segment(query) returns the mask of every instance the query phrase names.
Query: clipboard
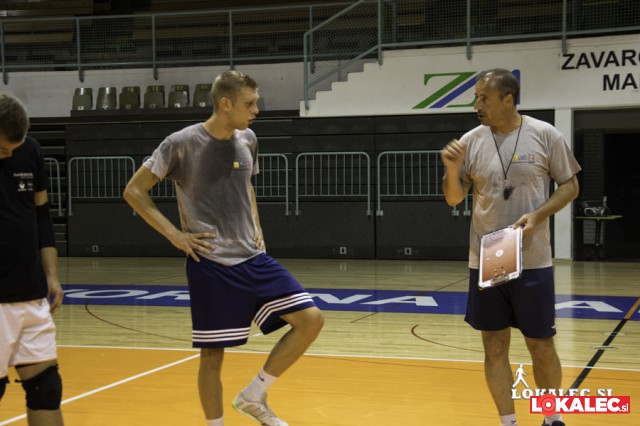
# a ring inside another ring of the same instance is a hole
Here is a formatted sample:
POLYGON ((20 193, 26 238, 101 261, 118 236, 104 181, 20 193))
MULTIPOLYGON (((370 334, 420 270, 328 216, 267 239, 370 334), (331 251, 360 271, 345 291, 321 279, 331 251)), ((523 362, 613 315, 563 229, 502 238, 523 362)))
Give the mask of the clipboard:
POLYGON ((483 236, 480 241, 480 257, 479 280, 478 286, 481 290, 499 285, 520 277, 522 270, 522 227, 514 228, 510 226, 490 233, 483 236))

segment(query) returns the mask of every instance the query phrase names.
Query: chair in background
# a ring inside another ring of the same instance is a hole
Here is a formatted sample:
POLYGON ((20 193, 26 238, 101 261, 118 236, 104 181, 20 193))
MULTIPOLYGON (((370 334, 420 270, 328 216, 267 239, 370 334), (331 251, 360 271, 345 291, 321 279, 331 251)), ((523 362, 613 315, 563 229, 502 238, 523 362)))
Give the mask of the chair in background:
POLYGON ((189 107, 189 85, 180 84, 178 85, 172 85, 168 97, 168 108, 182 108, 189 107))
POLYGON ((117 103, 117 92, 115 87, 99 87, 96 102, 96 110, 109 110, 116 109, 117 103))
POLYGON ((72 110, 78 111, 79 110, 91 110, 93 103, 92 92, 93 94, 92 88, 75 88, 72 103, 72 110))
POLYGON ((203 84, 197 84, 194 91, 193 100, 193 107, 198 107, 203 108, 212 107, 212 102, 211 93, 212 83, 205 83, 203 84))
POLYGON ((147 86, 144 96, 143 101, 145 109, 164 108, 165 104, 165 90, 163 85, 153 85, 151 86, 147 86))
POLYGON ((140 86, 124 86, 119 95, 119 109, 135 110, 140 108, 140 86))

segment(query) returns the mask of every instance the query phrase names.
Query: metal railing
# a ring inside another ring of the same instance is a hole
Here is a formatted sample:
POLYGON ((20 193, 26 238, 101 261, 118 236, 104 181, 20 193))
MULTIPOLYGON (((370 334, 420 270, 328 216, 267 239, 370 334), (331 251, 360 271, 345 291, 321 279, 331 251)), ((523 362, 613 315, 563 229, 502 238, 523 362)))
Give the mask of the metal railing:
MULTIPOLYGON (((300 201, 305 199, 362 200, 366 201, 366 215, 371 216, 371 203, 373 186, 370 155, 365 152, 310 152, 297 155, 295 161, 295 215, 301 215, 300 201)), ((377 156, 375 173, 376 185, 376 215, 383 216, 382 202, 386 200, 413 198, 419 200, 444 196, 441 190, 443 169, 438 150, 419 151, 384 151, 377 156)), ((122 200, 122 194, 128 182, 135 172, 136 168, 134 158, 126 156, 107 156, 103 157, 73 157, 68 161, 67 174, 68 215, 73 216, 73 200, 97 201, 106 200, 122 200)), ((252 178, 257 198, 264 201, 282 201, 285 206, 285 215, 289 216, 289 163, 285 154, 259 154, 260 173, 252 178)), ((157 199, 175 199, 175 187, 172 181, 164 179, 150 190, 150 195, 157 199)), ((463 215, 470 215, 469 196, 465 197, 463 215)), ((59 186, 60 178, 55 175, 55 159, 49 168, 59 186)), ((62 202, 60 187, 53 197, 62 202)), ((455 217, 460 214, 456 205, 451 212, 455 217)))
MULTIPOLYGON (((258 158, 260 170, 260 174, 252 176, 252 180, 256 194, 257 200, 282 201, 285 206, 285 215, 290 215, 289 202, 289 181, 288 174, 289 170, 287 157, 283 154, 259 154, 258 158)), ((176 199, 176 194, 175 183, 169 179, 163 179, 151 188, 149 192, 152 199, 176 199)), ((143 159, 143 164, 151 156, 148 156, 143 159)))
POLYGON ((171 200, 176 199, 176 194, 175 183, 172 181, 167 179, 163 179, 151 188, 149 192, 151 198, 156 199, 169 199, 171 200))
POLYGON ((157 13, 126 15, 42 18, 0 18, 0 63, 4 83, 8 84, 8 72, 13 71, 48 70, 77 70, 80 82, 84 81, 84 70, 123 68, 152 68, 154 79, 158 80, 158 68, 169 66, 204 66, 227 65, 232 69, 238 64, 249 63, 303 61, 302 37, 303 33, 348 6, 352 2, 328 2, 298 6, 221 9, 175 13, 157 13))
POLYGON ((466 46, 467 60, 472 58, 472 46, 476 44, 498 43, 552 39, 560 40, 560 48, 563 54, 567 52, 567 40, 574 37, 640 32, 640 2, 633 0, 612 0, 604 1, 582 0, 522 0, 509 2, 458 0, 434 2, 419 0, 360 0, 345 10, 321 23, 304 34, 304 108, 309 109, 310 94, 313 87, 326 80, 335 80, 341 71, 364 57, 382 64, 382 51, 390 49, 407 49, 436 46, 466 46), (345 41, 337 43, 331 41, 338 38, 345 41))
POLYGON ((252 177, 257 200, 283 201, 285 206, 285 215, 290 216, 289 201, 289 180, 288 176, 289 172, 288 158, 283 154, 258 154, 260 173, 252 177))
POLYGON ((380 153, 377 158, 377 208, 376 215, 383 216, 382 203, 382 197, 411 197, 442 196, 441 187, 440 164, 439 160, 440 152, 433 149, 433 151, 389 151, 380 153))
POLYGON ((308 110, 309 89, 321 82, 347 68, 362 59, 371 57, 374 52, 378 63, 382 63, 381 43, 383 26, 382 21, 382 1, 360 0, 306 32, 303 37, 304 61, 304 101, 308 110))
POLYGON ((315 3, 275 7, 218 9, 193 12, 46 18, 0 18, 0 67, 5 85, 10 71, 57 70, 77 70, 80 81, 84 81, 84 70, 151 67, 154 78, 158 79, 158 68, 167 66, 226 65, 233 69, 237 64, 272 62, 305 61, 305 78, 304 99, 307 104, 310 88, 335 76, 358 58, 381 62, 383 49, 462 45, 467 47, 467 58, 471 57, 473 44, 479 44, 542 39, 559 39, 564 53, 568 38, 640 31, 640 2, 633 0, 520 0, 516 2, 456 0, 435 2, 420 0, 361 0, 356 2, 315 3))
POLYGON ((47 171, 50 185, 49 198, 50 202, 53 207, 57 208, 58 216, 62 216, 63 211, 62 186, 59 161, 55 158, 45 157, 44 160, 45 166, 47 171))
MULTIPOLYGON (((152 199, 175 199, 176 197, 175 182, 169 179, 162 179, 148 191, 152 199)), ((151 157, 147 155, 142 161, 143 164, 151 157)))
POLYGON ((68 187, 67 197, 68 201, 68 215, 73 216, 73 200, 81 199, 86 200, 122 200, 122 195, 126 185, 135 172, 135 162, 132 157, 124 156, 98 156, 94 157, 73 157, 67 163, 68 173, 67 181, 68 187))
POLYGON ((371 167, 370 156, 364 152, 313 152, 299 154, 295 161, 295 197, 296 201, 295 214, 300 216, 301 212, 299 205, 301 198, 330 197, 343 199, 366 198, 366 214, 371 216, 371 167))
MULTIPOLYGON (((444 167, 440 159, 440 150, 417 150, 415 151, 386 151, 379 154, 377 158, 376 174, 377 184, 376 188, 377 192, 376 197, 377 203, 376 216, 383 216, 382 202, 384 198, 391 199, 396 197, 420 199, 444 196, 442 189, 442 182, 444 167)), ((468 204, 468 197, 465 198, 464 216, 470 215, 468 204)), ((452 216, 459 216, 458 206, 454 206, 452 210, 452 216)))
MULTIPOLYGON (((463 215, 466 216, 470 216, 471 214, 471 210, 469 206, 470 202, 473 198, 473 194, 470 193, 465 196, 464 201, 464 206, 463 215)), ((452 215, 455 216, 459 216, 460 214, 459 210, 457 205, 452 208, 452 215)))

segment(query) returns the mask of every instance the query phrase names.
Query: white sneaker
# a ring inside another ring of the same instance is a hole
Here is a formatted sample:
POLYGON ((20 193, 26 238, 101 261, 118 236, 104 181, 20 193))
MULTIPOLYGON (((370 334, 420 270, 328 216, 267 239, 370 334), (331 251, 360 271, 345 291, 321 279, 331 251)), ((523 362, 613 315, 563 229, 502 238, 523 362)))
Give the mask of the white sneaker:
POLYGON ((262 426, 288 426, 288 424, 276 416, 271 410, 267 404, 266 400, 267 396, 266 394, 262 397, 260 401, 250 401, 245 398, 241 391, 233 401, 232 404, 233 408, 240 413, 256 421, 261 423, 262 426))

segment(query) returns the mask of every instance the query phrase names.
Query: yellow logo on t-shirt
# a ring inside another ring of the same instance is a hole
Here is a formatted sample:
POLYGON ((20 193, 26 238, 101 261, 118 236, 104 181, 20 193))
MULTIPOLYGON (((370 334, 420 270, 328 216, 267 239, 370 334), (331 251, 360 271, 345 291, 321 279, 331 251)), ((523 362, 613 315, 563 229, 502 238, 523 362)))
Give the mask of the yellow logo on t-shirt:
POLYGON ((242 170, 246 170, 251 169, 252 165, 251 161, 243 160, 233 161, 233 168, 235 169, 242 170))

